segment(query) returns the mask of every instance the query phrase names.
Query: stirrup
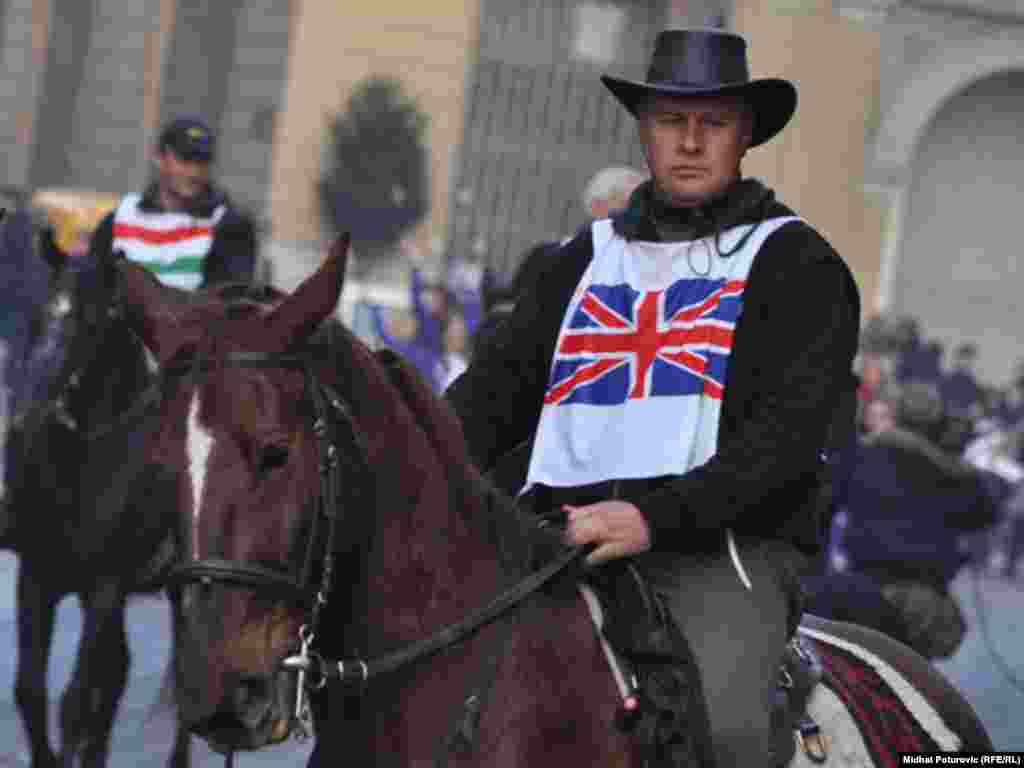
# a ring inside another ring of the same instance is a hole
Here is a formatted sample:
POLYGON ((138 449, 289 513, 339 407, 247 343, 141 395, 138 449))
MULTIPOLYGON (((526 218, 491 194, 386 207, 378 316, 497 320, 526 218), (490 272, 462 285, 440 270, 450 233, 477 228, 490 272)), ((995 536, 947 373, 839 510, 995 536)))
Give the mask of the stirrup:
POLYGON ((828 758, 829 745, 827 736, 823 733, 817 723, 808 716, 803 716, 796 724, 795 730, 798 743, 803 751, 811 761, 817 764, 824 764, 828 758))

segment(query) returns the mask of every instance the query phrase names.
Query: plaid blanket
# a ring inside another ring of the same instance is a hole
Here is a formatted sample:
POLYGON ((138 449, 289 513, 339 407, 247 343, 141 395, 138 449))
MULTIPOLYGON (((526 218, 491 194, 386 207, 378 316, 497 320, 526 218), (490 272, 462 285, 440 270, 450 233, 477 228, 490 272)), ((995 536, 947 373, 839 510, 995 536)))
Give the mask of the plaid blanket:
POLYGON ((880 768, 896 768, 900 765, 899 752, 939 751, 940 747, 923 728, 906 704, 874 667, 841 648, 816 640, 814 644, 823 665, 823 681, 841 700, 853 717, 876 765, 880 768))

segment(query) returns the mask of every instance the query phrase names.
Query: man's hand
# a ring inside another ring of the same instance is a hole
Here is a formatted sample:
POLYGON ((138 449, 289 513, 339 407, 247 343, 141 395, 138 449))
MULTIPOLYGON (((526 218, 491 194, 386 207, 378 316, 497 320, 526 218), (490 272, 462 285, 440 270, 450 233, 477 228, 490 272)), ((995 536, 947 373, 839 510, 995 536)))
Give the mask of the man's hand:
POLYGON ((649 525, 640 510, 629 502, 614 499, 579 507, 564 505, 563 509, 568 515, 568 525, 566 531, 566 541, 571 546, 593 543, 598 546, 586 559, 586 565, 594 565, 618 558, 634 555, 648 550, 651 546, 651 537, 649 525))

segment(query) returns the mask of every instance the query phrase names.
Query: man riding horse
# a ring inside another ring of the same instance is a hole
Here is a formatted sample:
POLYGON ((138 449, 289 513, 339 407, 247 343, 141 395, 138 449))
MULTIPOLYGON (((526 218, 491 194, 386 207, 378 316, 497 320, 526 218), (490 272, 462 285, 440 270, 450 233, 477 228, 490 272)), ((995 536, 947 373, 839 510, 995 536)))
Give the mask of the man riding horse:
POLYGON ((255 225, 250 216, 235 204, 212 178, 216 144, 214 135, 204 120, 193 116, 179 116, 168 122, 161 131, 154 149, 153 166, 155 177, 142 193, 125 196, 117 207, 99 223, 90 243, 90 257, 100 262, 108 261, 116 252, 151 269, 164 283, 190 290, 216 283, 253 280, 258 265, 258 245, 255 225))
POLYGON ((796 89, 784 79, 750 79, 744 38, 721 30, 665 30, 657 39, 646 82, 602 76, 607 89, 635 116, 652 179, 635 190, 625 211, 593 224, 552 256, 546 269, 519 296, 515 310, 448 391, 478 465, 489 470, 524 440, 533 447, 520 500, 539 514, 567 513, 567 543, 595 545, 586 562, 593 567, 626 557, 645 578, 687 640, 699 670, 718 766, 767 765, 771 749, 770 705, 783 652, 799 617, 800 574, 821 548, 823 522, 817 501, 833 414, 851 384, 860 312, 858 290, 847 265, 819 233, 776 199, 769 187, 740 173, 743 155, 780 132, 796 110, 796 89))

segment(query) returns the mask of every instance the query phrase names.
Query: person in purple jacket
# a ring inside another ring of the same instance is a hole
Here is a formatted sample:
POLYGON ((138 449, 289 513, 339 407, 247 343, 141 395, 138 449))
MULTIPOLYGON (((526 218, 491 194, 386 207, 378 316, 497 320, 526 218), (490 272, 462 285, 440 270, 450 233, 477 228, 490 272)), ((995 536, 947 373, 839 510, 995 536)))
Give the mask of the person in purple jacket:
POLYGON ((882 396, 894 408, 894 423, 868 435, 848 459, 839 497, 849 520, 842 538, 849 569, 875 580, 883 596, 903 616, 908 631, 904 641, 927 658, 946 658, 955 652, 966 630, 965 621, 949 586, 969 557, 964 535, 991 526, 998 518, 997 492, 983 472, 939 448, 947 413, 938 389, 929 382, 908 382, 882 396))
POLYGON ((0 315, 0 340, 6 347, 3 382, 7 397, 7 414, 13 413, 17 403, 24 397, 25 361, 37 307, 47 298, 50 272, 40 252, 45 243, 38 236, 31 211, 22 207, 7 212, 0 223, 0 268, 3 281, 3 300, 0 315))
POLYGON ((941 382, 941 393, 946 406, 952 413, 972 419, 978 419, 984 412, 984 395, 976 374, 976 365, 978 354, 977 344, 970 342, 964 342, 957 347, 954 353, 953 363, 950 371, 941 382))
POLYGON ((419 267, 413 267, 410 277, 410 297, 415 323, 415 332, 411 337, 405 338, 393 333, 387 321, 385 308, 378 305, 371 306, 374 332, 380 343, 391 348, 411 362, 427 380, 435 392, 441 392, 445 374, 444 353, 445 316, 450 305, 446 292, 427 285, 419 267))

